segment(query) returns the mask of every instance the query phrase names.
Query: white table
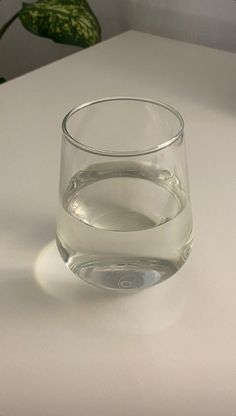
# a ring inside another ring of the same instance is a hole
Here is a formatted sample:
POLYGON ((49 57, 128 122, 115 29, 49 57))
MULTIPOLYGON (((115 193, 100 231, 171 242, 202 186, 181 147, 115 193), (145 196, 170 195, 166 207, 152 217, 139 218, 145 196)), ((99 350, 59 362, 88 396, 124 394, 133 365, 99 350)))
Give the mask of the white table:
POLYGON ((236 300, 236 165, 236 54, 229 53, 131 31, 94 47, 61 60, 1 86, 0 91, 1 150, 0 154, 1 182, 0 337, 0 416, 200 416, 236 416, 236 300), (71 107, 89 100, 111 95, 126 95, 143 96, 168 102, 183 114, 186 124, 186 136, 195 227, 194 249, 187 263, 173 278, 154 288, 132 296, 116 297, 98 291, 78 282, 65 267, 56 251, 54 239, 60 152, 60 125, 62 117, 71 107))

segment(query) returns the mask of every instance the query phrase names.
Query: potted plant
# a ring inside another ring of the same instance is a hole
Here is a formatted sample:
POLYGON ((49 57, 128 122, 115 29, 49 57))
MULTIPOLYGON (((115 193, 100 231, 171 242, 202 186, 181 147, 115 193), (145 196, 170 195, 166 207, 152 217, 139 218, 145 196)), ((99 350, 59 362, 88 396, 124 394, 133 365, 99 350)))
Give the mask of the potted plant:
MULTIPOLYGON (((33 3, 23 3, 22 8, 9 19, 0 29, 0 39, 15 20, 19 19, 25 29, 38 36, 49 38, 58 43, 67 44, 77 46, 84 48, 88 47, 100 41, 101 39, 101 30, 100 25, 95 15, 86 0, 39 0, 33 3)), ((5 81, 4 77, 0 77, 0 83, 5 81)))

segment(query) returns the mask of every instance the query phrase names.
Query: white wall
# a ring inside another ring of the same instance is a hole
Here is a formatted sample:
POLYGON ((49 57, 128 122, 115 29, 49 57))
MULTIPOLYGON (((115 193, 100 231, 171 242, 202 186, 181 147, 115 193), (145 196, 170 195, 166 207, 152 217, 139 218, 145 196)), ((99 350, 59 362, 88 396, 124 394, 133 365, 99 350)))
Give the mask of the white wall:
POLYGON ((236 0, 132 0, 124 1, 126 12, 128 16, 129 25, 134 29, 145 31, 163 36, 182 40, 228 50, 236 52, 236 0))
MULTIPOLYGON (((130 28, 164 36, 224 49, 236 52, 236 0, 88 0, 100 21, 103 33, 103 40, 130 28)), ((40 38, 26 31, 19 22, 15 22, 0 42, 0 74, 10 79, 78 50, 78 48, 57 44, 47 39, 40 38)), ((0 24, 6 21, 13 13, 19 9, 22 2, 18 0, 0 0, 0 24)))

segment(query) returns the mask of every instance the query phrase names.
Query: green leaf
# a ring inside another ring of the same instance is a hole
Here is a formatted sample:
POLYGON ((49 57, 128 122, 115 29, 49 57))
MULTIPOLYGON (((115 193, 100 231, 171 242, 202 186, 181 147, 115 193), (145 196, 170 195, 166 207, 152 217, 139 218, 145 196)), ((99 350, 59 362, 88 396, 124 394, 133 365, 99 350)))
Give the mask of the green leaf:
POLYGON ((4 83, 5 81, 6 83, 6 79, 4 77, 0 77, 0 84, 4 83))
POLYGON ((101 29, 98 21, 91 9, 86 0, 40 0, 34 3, 23 3, 23 7, 19 14, 19 17, 24 27, 28 30, 36 35, 49 38, 59 43, 67 44, 84 47, 90 46, 101 40, 101 29))

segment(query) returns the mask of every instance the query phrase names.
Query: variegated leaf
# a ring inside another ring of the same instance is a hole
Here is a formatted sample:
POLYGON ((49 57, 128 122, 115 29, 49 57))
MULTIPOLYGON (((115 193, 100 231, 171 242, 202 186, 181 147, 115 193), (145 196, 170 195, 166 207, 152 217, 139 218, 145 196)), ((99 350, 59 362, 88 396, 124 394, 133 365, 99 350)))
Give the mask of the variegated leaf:
POLYGON ((49 38, 59 43, 67 44, 84 47, 90 46, 101 40, 101 29, 98 21, 91 9, 86 0, 40 0, 34 3, 23 3, 23 7, 19 14, 19 17, 24 27, 31 32, 39 36, 49 38))

